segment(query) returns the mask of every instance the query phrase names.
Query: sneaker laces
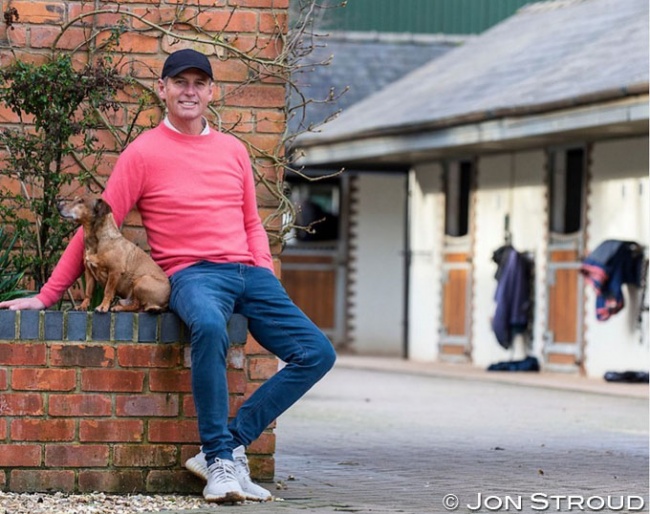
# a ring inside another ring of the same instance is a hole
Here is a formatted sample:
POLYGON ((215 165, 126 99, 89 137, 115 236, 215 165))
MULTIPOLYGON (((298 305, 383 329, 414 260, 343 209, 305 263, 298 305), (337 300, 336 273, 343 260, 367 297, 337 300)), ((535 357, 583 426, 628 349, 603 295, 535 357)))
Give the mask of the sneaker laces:
POLYGON ((214 463, 208 467, 208 471, 210 475, 210 477, 218 482, 231 481, 238 481, 235 471, 235 467, 233 462, 222 459, 216 459, 214 463))
POLYGON ((240 473, 245 472, 245 476, 248 478, 250 475, 250 469, 248 464, 248 460, 245 454, 243 455, 239 455, 235 456, 235 461, 238 466, 234 469, 240 473))

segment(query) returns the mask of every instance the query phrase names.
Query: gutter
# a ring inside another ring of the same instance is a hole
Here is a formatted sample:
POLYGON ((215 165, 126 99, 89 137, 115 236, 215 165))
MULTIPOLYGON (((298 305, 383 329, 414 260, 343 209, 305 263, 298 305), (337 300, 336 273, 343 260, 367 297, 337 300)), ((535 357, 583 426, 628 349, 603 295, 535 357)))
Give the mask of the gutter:
POLYGON ((335 163, 349 163, 379 160, 385 162, 398 159, 414 162, 431 154, 449 154, 457 150, 496 150, 514 142, 537 141, 549 138, 558 138, 563 134, 581 131, 608 131, 626 133, 626 125, 639 124, 632 131, 648 134, 648 96, 646 83, 645 94, 594 105, 595 96, 589 96, 591 105, 576 107, 572 101, 551 104, 555 108, 533 114, 523 115, 526 110, 514 108, 497 111, 482 116, 457 118, 458 124, 437 126, 437 124, 403 127, 401 131, 392 128, 383 132, 349 135, 341 140, 328 140, 322 137, 295 149, 296 163, 301 166, 316 166, 335 163), (559 110, 561 106, 569 105, 574 108, 559 110), (498 116, 504 116, 498 119, 492 119, 498 116))

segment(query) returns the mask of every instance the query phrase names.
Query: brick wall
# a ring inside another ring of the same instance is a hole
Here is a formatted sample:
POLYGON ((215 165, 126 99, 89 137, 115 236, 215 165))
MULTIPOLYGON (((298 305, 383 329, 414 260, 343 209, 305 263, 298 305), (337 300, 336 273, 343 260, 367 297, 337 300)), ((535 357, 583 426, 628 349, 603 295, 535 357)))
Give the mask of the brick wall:
MULTIPOLYGON (((154 86, 168 53, 181 48, 192 47, 208 54, 214 71, 216 83, 213 105, 218 112, 217 116, 208 115, 212 124, 235 135, 247 144, 256 170, 266 181, 258 181, 258 201, 260 213, 271 233, 279 230, 280 217, 275 216, 278 207, 277 188, 272 185, 282 178, 282 166, 277 164, 277 158, 283 154, 281 142, 286 123, 285 102, 285 83, 281 65, 284 38, 288 25, 288 0, 125 0, 96 2, 49 0, 0 0, 3 12, 16 8, 19 17, 10 24, 0 23, 0 66, 5 66, 18 57, 30 62, 43 63, 52 53, 65 52, 72 54, 74 62, 81 64, 87 62, 90 54, 105 43, 118 23, 124 28, 112 61, 119 62, 120 72, 136 78, 144 88, 154 86), (212 38, 221 41, 230 48, 204 44, 212 38), (184 37, 180 39, 165 34, 151 23, 184 37), (255 58, 266 59, 265 63, 255 62, 255 58), (91 17, 82 17, 89 12, 96 13, 91 17)), ((99 182, 105 181, 118 154, 119 144, 107 130, 98 130, 95 137, 107 150, 102 156, 99 166, 99 182)), ((137 216, 129 216, 125 222, 125 235, 144 247, 146 241, 137 216)), ((146 126, 159 120, 162 113, 153 101, 151 108, 140 114, 135 124, 146 126)), ((126 108, 110 115, 110 119, 127 134, 131 121, 126 108)), ((19 117, 0 105, 0 127, 17 123, 19 117)), ((143 96, 137 92, 132 96, 120 95, 125 106, 135 106, 143 96)), ((282 249, 279 240, 272 237, 272 249, 276 258, 282 249)), ((17 185, 6 183, 10 188, 16 190, 17 185)))
MULTIPOLYGON (((195 410, 191 395, 189 345, 185 344, 186 328, 172 312, 159 315, 124 313, 100 314, 83 312, 37 311, 0 311, 0 489, 13 491, 120 492, 199 492, 204 484, 183 468, 184 461, 198 451, 199 443, 195 410)), ((235 315, 228 326, 231 343, 228 371, 231 413, 235 411, 247 396, 278 367, 275 357, 265 352, 248 336, 245 318, 235 315)), ((261 480, 273 479, 275 438, 271 426, 249 449, 252 475, 261 480)))
MULTIPOLYGON (((95 314, 72 312, 0 312, 0 489, 18 491, 68 491, 146 492, 200 491, 201 484, 181 468, 184 460, 198 450, 198 436, 190 386, 189 356, 183 328, 174 315, 95 314)), ((92 46, 96 47, 108 38, 108 31, 121 21, 125 29, 117 51, 123 72, 137 78, 144 86, 154 84, 168 52, 196 44, 167 37, 144 22, 166 24, 180 12, 205 30, 204 35, 179 22, 172 27, 186 35, 218 37, 246 55, 275 59, 282 50, 282 37, 287 29, 288 0, 190 0, 178 1, 125 0, 96 2, 41 0, 0 0, 3 12, 16 8, 19 17, 10 25, 0 23, 0 67, 9 64, 16 56, 30 62, 44 62, 53 52, 72 52, 74 62, 85 63, 90 45, 84 43, 90 34, 97 34, 92 46), (80 14, 97 9, 101 11, 90 18, 79 18, 80 14)), ((255 168, 272 184, 281 179, 281 170, 265 151, 277 150, 285 125, 285 86, 280 77, 266 75, 263 67, 225 50, 202 45, 198 48, 209 54, 217 81, 215 104, 222 130, 232 132, 248 144, 255 168)), ((229 377, 232 413, 277 367, 277 360, 246 335, 240 320, 230 357, 229 377)), ((272 427, 250 448, 252 475, 260 480, 273 477, 274 436, 272 427)), ((261 182, 258 188, 258 203, 263 220, 276 211, 278 196, 261 182)), ((123 227, 125 235, 143 247, 145 242, 138 214, 130 214, 123 227)), ((106 180, 118 151, 103 154, 99 179, 106 180)), ((0 128, 19 122, 16 115, 0 107, 0 128)), ((108 149, 119 147, 107 131, 97 131, 98 141, 108 149)), ((161 117, 160 109, 153 109, 137 120, 144 125, 161 117)), ((112 118, 128 126, 126 112, 117 112, 112 118)), ((279 275, 279 244, 272 246, 279 275)))

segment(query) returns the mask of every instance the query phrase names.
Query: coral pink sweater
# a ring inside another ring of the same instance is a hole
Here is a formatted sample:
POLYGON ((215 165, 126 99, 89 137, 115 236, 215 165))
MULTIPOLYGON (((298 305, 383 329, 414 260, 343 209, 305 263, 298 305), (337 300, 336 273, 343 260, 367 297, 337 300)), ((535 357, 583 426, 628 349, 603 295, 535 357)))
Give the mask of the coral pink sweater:
MULTIPOLYGON (((116 223, 120 225, 130 210, 136 205, 141 215, 153 259, 161 266, 168 276, 199 261, 208 261, 218 263, 240 263, 264 267, 274 271, 267 235, 261 223, 257 208, 254 180, 249 157, 245 147, 235 137, 210 130, 209 135, 195 136, 181 134, 160 123, 159 126, 142 134, 126 148, 118 160, 105 189, 103 196, 112 208, 116 223)), ((83 229, 79 229, 70 242, 48 281, 37 296, 48 307, 55 303, 83 272, 83 229)))

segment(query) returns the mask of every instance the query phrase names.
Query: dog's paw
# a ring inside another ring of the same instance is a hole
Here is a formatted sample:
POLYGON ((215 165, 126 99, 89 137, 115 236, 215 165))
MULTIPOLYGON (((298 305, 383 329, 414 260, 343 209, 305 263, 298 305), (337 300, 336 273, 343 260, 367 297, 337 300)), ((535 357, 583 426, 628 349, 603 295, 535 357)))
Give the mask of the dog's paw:
POLYGON ((110 309, 110 307, 111 306, 102 304, 97 307, 96 306, 95 312, 104 313, 108 312, 110 309))

